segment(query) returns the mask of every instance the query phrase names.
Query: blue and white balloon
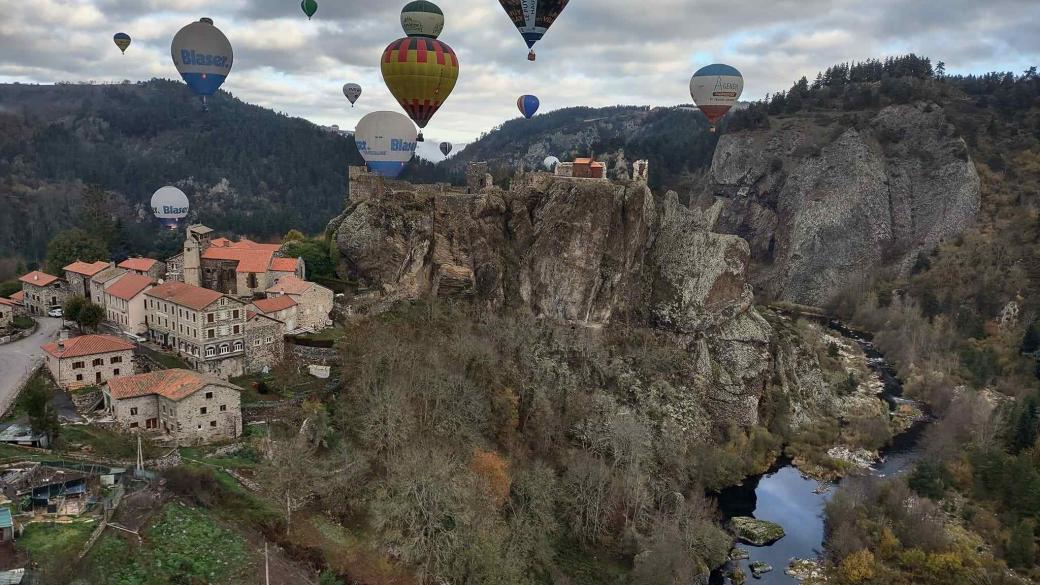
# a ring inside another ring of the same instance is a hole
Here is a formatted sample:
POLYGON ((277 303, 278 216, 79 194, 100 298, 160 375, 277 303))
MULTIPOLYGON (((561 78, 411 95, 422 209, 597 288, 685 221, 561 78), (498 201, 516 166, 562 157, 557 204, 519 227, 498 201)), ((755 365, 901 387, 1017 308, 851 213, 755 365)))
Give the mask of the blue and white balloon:
POLYGON ((154 214, 161 224, 171 230, 177 228, 181 220, 187 216, 189 209, 189 200, 182 190, 172 186, 164 186, 156 191, 151 198, 151 206, 154 214))
POLYGON ((393 178, 399 175, 408 161, 412 159, 417 143, 417 129, 409 118, 399 113, 390 111, 378 111, 367 114, 359 121, 355 131, 354 139, 358 149, 371 171, 385 177, 393 178))
POLYGON ((203 18, 180 29, 173 39, 171 53, 175 66, 190 89, 202 98, 205 105, 207 96, 213 95, 225 81, 230 72, 233 62, 233 51, 229 40, 213 23, 211 19, 203 18))

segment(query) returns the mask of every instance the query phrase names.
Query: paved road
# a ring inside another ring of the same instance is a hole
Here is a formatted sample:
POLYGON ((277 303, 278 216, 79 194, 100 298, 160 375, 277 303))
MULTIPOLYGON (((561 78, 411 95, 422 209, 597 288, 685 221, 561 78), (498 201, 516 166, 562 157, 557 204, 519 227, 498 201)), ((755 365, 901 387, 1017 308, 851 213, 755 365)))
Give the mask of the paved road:
POLYGON ((61 327, 62 320, 45 317, 41 317, 36 319, 39 324, 37 331, 33 335, 21 340, 6 344, 0 345, 0 413, 5 412, 7 408, 14 400, 18 391, 35 363, 43 359, 44 353, 39 347, 43 344, 54 340, 61 327))

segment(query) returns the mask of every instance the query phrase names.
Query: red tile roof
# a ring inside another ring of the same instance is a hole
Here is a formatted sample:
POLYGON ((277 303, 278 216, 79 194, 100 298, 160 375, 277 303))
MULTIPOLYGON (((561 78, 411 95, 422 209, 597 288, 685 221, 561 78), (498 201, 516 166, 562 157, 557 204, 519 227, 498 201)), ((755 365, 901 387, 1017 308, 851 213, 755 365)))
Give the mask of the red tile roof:
POLYGON ((136 257, 138 258, 129 258, 118 264, 117 266, 124 269, 143 272, 146 272, 153 268, 158 261, 150 258, 136 257))
POLYGON ((254 300, 252 304, 262 313, 268 314, 297 306, 297 302, 289 296, 278 296, 264 299, 254 300))
POLYGON ((106 293, 120 299, 128 301, 132 299, 154 283, 151 277, 146 276, 133 273, 126 273, 106 289, 106 293))
POLYGON ((110 266, 109 262, 100 261, 89 263, 86 263, 78 260, 64 267, 63 270, 90 277, 110 266))
POLYGON ((263 273, 268 271, 273 255, 272 251, 237 248, 215 247, 211 246, 203 253, 202 258, 209 260, 220 260, 237 261, 236 272, 263 273))
POLYGON ((13 300, 6 298, 0 297, 0 305, 11 306, 15 306, 20 303, 13 300))
POLYGON ((60 359, 86 356, 121 351, 131 350, 135 347, 130 343, 113 336, 101 334, 103 335, 86 335, 65 340, 41 345, 42 349, 49 354, 60 359))
POLYGON ((215 385, 240 391, 238 387, 217 378, 189 370, 181 369, 168 369, 137 375, 112 378, 108 382, 109 392, 114 399, 123 399, 151 395, 159 395, 174 401, 178 401, 191 395, 209 385, 215 385))
POLYGON ((303 280, 295 276, 286 276, 281 278, 265 292, 271 293, 302 294, 308 291, 313 285, 313 283, 303 280))
POLYGON ((224 295, 218 292, 180 282, 168 282, 146 291, 147 296, 156 298, 198 310, 205 308, 224 295))
POLYGON ((17 303, 20 303, 24 302, 24 291, 19 291, 9 296, 9 299, 17 303))
POLYGON ((292 258, 274 257, 271 262, 271 271, 288 272, 295 272, 298 265, 298 258, 292 258))
POLYGON ((593 162, 591 158, 577 158, 572 162, 575 164, 585 164, 587 165, 592 163, 593 162))
POLYGON ((46 286, 58 280, 58 277, 38 271, 33 271, 19 278, 21 282, 41 287, 46 286))

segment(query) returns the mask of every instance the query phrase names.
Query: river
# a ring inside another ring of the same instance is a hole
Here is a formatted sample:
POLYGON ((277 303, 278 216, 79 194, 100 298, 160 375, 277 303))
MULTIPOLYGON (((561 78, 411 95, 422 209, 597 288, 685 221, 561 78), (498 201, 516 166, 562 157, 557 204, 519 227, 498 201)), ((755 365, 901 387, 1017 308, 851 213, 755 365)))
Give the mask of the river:
MULTIPOLYGON (((719 509, 725 521, 735 516, 749 516, 777 523, 785 529, 786 536, 769 546, 757 547, 739 544, 740 548, 748 551, 751 558, 736 562, 751 582, 771 585, 796 584, 800 582, 784 572, 792 558, 815 559, 823 555, 824 525, 824 507, 838 484, 805 478, 787 459, 781 459, 765 474, 748 478, 740 485, 725 489, 718 496, 719 509), (753 561, 762 561, 773 567, 773 571, 764 574, 758 579, 753 579, 749 566, 753 561)), ((869 469, 872 476, 883 477, 901 474, 908 470, 919 458, 918 443, 928 421, 918 421, 906 431, 896 436, 890 445, 882 451, 883 460, 869 469)), ((826 325, 860 345, 867 357, 869 366, 884 385, 883 398, 893 410, 902 402, 902 387, 892 368, 870 340, 870 335, 855 331, 835 320, 826 325)), ((721 571, 714 571, 711 580, 712 585, 729 583, 721 571)))

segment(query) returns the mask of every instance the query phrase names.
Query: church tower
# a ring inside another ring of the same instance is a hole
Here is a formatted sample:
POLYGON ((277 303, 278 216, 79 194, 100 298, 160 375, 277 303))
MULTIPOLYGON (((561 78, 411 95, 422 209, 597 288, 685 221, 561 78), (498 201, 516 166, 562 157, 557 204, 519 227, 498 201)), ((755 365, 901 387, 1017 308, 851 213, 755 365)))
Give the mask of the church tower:
POLYGON ((201 286, 201 256, 203 252, 209 245, 213 230, 201 224, 196 224, 187 227, 187 236, 184 242, 183 251, 183 277, 185 283, 195 286, 201 286))

